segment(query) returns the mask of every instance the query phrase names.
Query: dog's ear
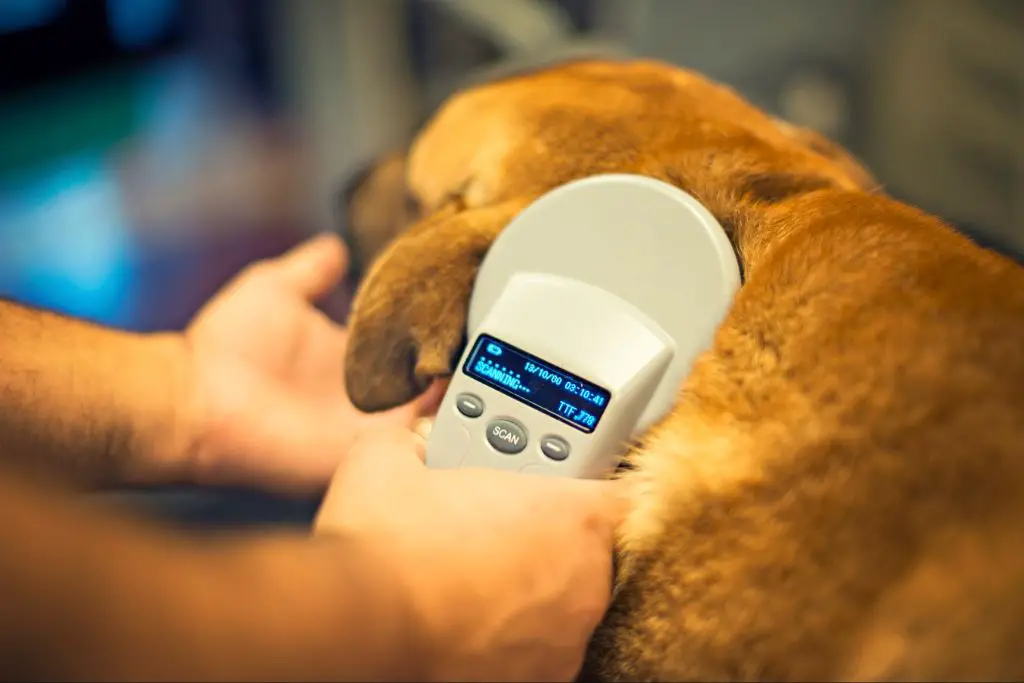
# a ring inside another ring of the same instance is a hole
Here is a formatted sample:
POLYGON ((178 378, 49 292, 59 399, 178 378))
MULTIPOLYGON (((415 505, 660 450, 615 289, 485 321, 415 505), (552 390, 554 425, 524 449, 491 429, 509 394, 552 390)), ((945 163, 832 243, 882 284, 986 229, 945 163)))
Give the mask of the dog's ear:
POLYGON ((408 190, 406 179, 406 153, 402 151, 388 154, 361 168, 342 185, 336 196, 336 212, 339 224, 339 231, 345 240, 350 252, 350 279, 355 283, 359 282, 366 270, 390 242, 418 217, 419 207, 415 199, 408 190))
POLYGON ((810 129, 794 125, 776 118, 776 124, 782 132, 808 149, 838 165, 859 189, 870 192, 879 192, 881 187, 878 181, 862 162, 842 146, 822 134, 810 129))

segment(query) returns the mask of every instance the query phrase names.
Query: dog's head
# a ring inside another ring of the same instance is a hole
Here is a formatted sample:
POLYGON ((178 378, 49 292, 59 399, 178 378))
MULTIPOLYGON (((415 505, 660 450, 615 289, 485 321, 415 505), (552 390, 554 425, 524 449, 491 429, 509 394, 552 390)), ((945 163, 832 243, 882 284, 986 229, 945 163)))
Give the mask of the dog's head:
POLYGON ((520 210, 548 191, 573 180, 601 173, 635 173, 661 179, 685 190, 703 202, 728 231, 746 269, 759 245, 742 239, 746 214, 753 208, 813 190, 831 187, 865 189, 875 186, 871 176, 841 148, 815 133, 782 123, 756 109, 728 89, 682 69, 651 61, 615 62, 581 61, 472 88, 450 98, 420 132, 406 154, 390 155, 349 189, 349 235, 359 262, 369 264, 352 308, 346 382, 353 404, 366 411, 383 410, 414 398, 434 380, 448 375, 464 343, 465 316, 477 268, 494 238, 520 210))

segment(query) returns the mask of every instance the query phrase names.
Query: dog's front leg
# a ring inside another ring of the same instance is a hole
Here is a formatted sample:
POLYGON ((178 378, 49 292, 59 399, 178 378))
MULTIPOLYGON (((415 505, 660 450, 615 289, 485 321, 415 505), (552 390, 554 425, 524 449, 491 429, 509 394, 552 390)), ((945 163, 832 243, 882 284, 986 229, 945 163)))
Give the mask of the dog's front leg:
POLYGON ((453 361, 463 347, 468 303, 479 265, 497 235, 528 202, 512 201, 487 207, 468 209, 455 208, 437 213, 409 229, 406 235, 386 249, 370 270, 353 303, 346 363, 346 387, 353 404, 363 411, 379 411, 403 404, 424 392, 433 380, 450 375, 453 361))

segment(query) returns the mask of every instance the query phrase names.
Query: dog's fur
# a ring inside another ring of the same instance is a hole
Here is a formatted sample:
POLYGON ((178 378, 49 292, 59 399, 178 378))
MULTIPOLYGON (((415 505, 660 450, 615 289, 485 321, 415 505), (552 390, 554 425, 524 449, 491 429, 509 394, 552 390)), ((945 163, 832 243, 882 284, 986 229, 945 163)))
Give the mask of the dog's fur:
POLYGON ((724 87, 662 63, 581 61, 473 88, 451 98, 421 132, 404 161, 404 182, 384 182, 373 172, 356 192, 353 230, 363 244, 391 242, 374 259, 353 305, 346 386, 357 407, 376 411, 404 402, 450 371, 463 345, 466 307, 477 267, 493 239, 516 213, 543 193, 571 180, 604 172, 638 173, 672 183, 700 199, 725 227, 742 262, 744 283, 710 350, 698 358, 672 412, 626 455, 636 508, 622 528, 615 600, 591 647, 585 674, 612 680, 1024 679, 1024 269, 977 246, 935 218, 886 197, 856 160, 828 140, 769 118, 724 87), (360 223, 376 204, 407 220, 360 223))

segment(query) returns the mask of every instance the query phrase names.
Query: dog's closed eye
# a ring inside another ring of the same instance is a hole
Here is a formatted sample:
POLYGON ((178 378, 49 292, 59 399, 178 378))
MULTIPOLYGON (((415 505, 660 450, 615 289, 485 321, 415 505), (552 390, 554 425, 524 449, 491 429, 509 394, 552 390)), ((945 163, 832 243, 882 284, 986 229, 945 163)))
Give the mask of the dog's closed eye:
POLYGON ((822 177, 800 174, 767 172, 754 174, 747 177, 744 182, 744 194, 756 200, 766 203, 776 203, 793 196, 827 188, 834 186, 834 182, 822 177))
POLYGON ((422 202, 412 192, 409 188, 406 188, 404 196, 404 215, 407 223, 411 223, 421 219, 424 212, 422 202))

